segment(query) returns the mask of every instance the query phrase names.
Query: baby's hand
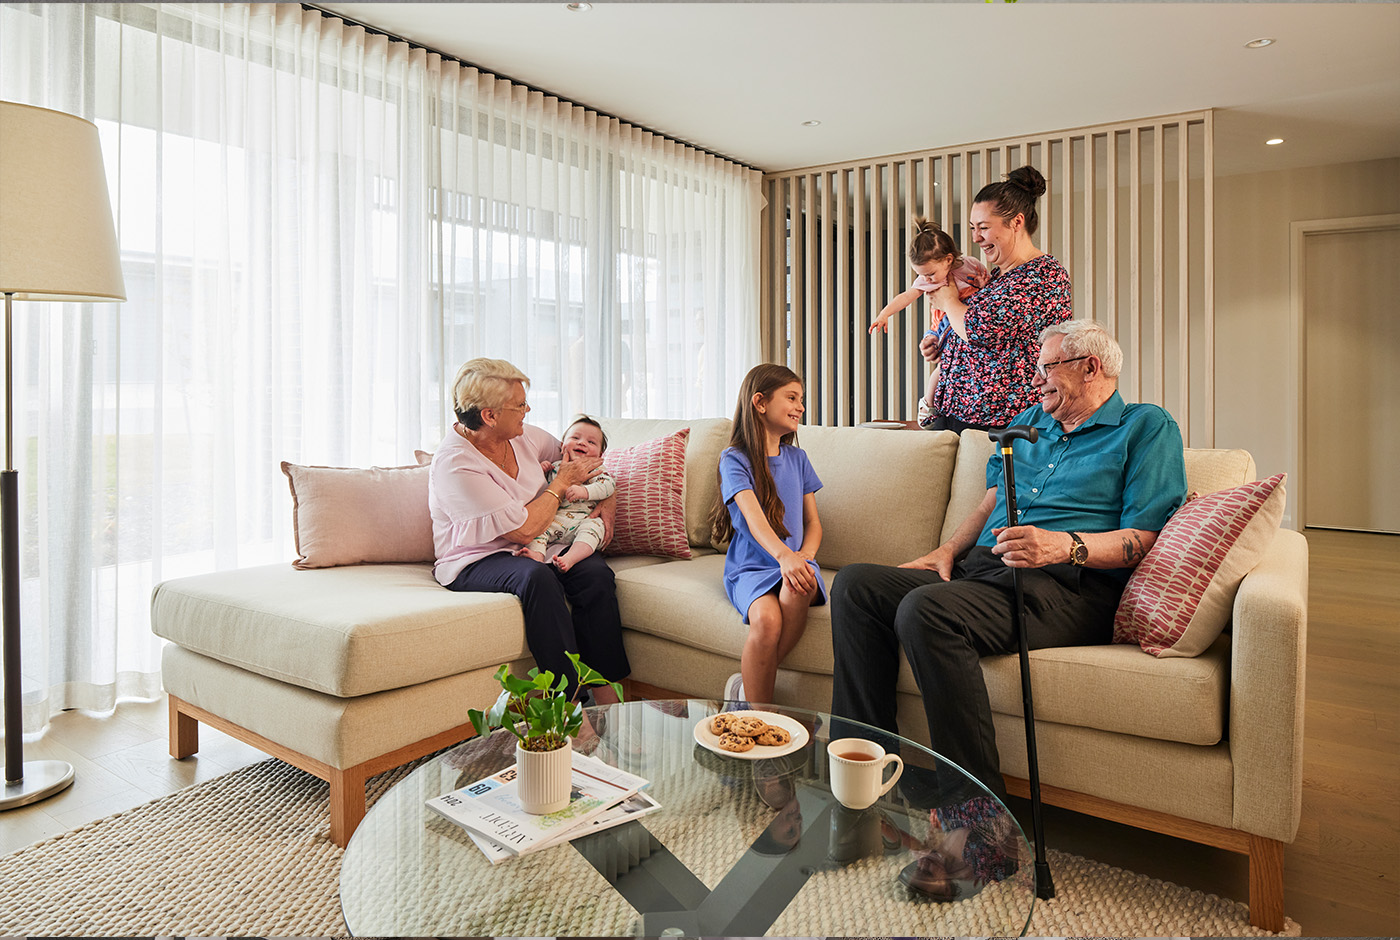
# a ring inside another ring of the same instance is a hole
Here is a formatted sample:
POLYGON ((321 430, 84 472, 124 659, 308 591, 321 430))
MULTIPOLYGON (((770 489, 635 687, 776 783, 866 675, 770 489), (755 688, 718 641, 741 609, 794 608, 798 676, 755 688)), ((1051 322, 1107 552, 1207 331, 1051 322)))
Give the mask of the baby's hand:
POLYGON ((887 324, 890 318, 888 313, 883 312, 875 317, 869 330, 871 334, 875 333, 882 330, 888 332, 887 324))
POLYGON ((571 502, 578 502, 588 499, 588 493, 586 487, 578 484, 574 484, 565 489, 564 494, 567 500, 571 502))
POLYGON ((540 467, 543 472, 548 473, 552 469, 553 465, 550 461, 540 461, 540 467))

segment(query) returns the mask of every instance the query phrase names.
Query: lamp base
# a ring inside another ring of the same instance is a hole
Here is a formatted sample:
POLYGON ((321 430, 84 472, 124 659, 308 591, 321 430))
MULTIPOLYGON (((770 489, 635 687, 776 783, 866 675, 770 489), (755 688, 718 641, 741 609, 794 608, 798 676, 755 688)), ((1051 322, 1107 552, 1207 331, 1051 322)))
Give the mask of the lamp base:
POLYGON ((0 800, 0 811, 14 809, 43 800, 65 789, 74 782, 74 768, 66 761, 43 760, 23 762, 23 779, 15 784, 5 783, 3 796, 0 800))

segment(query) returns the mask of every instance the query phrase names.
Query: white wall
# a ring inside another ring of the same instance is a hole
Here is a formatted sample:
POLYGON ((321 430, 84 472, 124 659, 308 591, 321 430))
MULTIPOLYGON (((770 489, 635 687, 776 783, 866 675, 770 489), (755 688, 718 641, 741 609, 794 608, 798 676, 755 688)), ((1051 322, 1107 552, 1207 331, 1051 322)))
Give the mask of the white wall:
MULTIPOLYGON (((1400 213, 1400 158, 1382 160, 1295 169, 1219 178, 1215 190, 1216 298, 1216 447, 1241 447, 1253 453, 1261 478, 1284 470, 1290 474, 1289 489, 1295 492, 1298 482, 1295 450, 1298 421, 1298 345, 1290 315, 1290 224, 1295 221, 1400 213)), ((1292 525, 1291 508, 1283 522, 1292 525)))

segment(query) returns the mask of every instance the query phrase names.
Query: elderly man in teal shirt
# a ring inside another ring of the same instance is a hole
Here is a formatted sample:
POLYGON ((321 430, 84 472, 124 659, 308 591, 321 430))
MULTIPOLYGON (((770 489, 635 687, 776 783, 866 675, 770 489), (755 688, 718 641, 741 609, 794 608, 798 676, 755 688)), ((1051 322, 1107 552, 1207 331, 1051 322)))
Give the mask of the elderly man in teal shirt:
POLYGON ((1004 800, 1005 796, 989 702, 979 663, 982 656, 1016 652, 1017 640, 1012 624, 1012 567, 1022 569, 1030 648, 1109 643, 1116 609, 1126 579, 1187 495, 1182 440, 1176 421, 1158 405, 1124 403, 1116 388, 1123 355, 1118 343, 1093 321, 1075 319, 1044 330, 1034 383, 1041 401, 1012 421, 1038 428, 1038 442, 1017 441, 1013 450, 1019 524, 1008 528, 1002 462, 997 453, 988 461, 986 496, 947 541, 926 555, 897 567, 852 564, 840 569, 831 590, 835 667, 832 714, 897 732, 895 698, 899 650, 903 648, 923 697, 932 747, 1004 800))

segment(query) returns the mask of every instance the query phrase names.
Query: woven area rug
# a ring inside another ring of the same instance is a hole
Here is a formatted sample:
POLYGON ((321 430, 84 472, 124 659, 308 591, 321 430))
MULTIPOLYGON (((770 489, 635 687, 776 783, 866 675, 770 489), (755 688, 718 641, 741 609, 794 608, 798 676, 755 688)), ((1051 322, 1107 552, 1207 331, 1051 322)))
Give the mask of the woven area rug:
MULTIPOLYGON (((347 936, 337 893, 342 851, 329 842, 328 784, 279 761, 269 759, 25 848, 0 860, 0 936, 347 936)), ((1249 926, 1246 906, 1238 903, 1052 850, 1049 854, 1058 897, 1036 905, 1029 933, 1038 936, 1272 936, 1249 926)), ((371 803, 415 766, 410 765, 372 779, 369 795, 371 803)), ((1300 935, 1299 925, 1289 920, 1283 935, 1300 935)))

